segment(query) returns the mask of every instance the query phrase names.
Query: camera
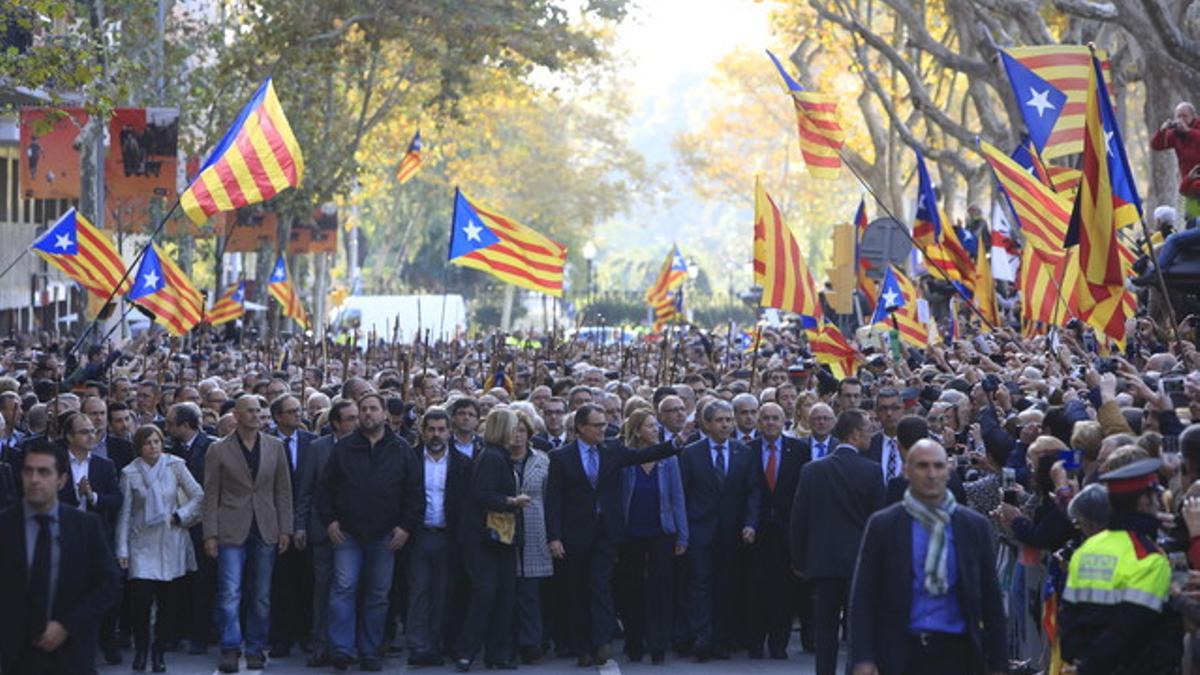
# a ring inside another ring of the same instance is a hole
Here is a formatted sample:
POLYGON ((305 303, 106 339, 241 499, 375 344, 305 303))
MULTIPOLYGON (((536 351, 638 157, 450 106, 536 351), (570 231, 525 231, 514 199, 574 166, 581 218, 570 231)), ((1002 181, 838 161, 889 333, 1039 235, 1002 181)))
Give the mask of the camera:
POLYGON ((1109 357, 1099 359, 1099 363, 1097 365, 1097 370, 1099 374, 1112 373, 1116 373, 1118 370, 1118 364, 1115 358, 1109 357))
POLYGON ((1173 407, 1185 407, 1189 404, 1189 400, 1185 392, 1184 376, 1180 374, 1173 374, 1162 377, 1160 381, 1164 393, 1170 396, 1173 407))

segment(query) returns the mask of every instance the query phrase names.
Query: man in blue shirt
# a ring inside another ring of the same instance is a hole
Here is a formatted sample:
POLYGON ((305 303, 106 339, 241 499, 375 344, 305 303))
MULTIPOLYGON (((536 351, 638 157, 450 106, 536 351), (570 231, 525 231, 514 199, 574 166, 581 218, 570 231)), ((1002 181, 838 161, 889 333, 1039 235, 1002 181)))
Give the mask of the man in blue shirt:
POLYGON ((903 470, 910 483, 903 500, 874 514, 867 524, 854 575, 850 605, 850 660, 854 675, 966 673, 998 673, 1006 671, 1005 621, 995 569, 995 552, 989 525, 984 517, 958 504, 948 488, 949 466, 945 449, 933 440, 921 440, 910 449, 903 470), (897 616, 908 616, 908 621, 895 621, 897 616))

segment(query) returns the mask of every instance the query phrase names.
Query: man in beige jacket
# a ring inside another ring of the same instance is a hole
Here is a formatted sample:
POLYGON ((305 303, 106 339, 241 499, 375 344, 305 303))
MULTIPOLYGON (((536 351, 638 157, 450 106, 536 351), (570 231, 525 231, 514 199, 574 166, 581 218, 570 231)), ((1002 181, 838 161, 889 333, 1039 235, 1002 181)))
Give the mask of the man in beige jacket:
POLYGON ((211 445, 206 454, 203 511, 204 553, 218 560, 218 608, 221 656, 218 668, 223 673, 238 672, 243 638, 239 617, 243 581, 242 574, 247 562, 249 605, 245 638, 245 650, 247 669, 262 670, 269 622, 271 578, 276 554, 287 550, 293 529, 292 494, 289 466, 282 441, 259 431, 262 402, 255 395, 244 395, 236 401, 234 412, 237 424, 235 432, 211 445))

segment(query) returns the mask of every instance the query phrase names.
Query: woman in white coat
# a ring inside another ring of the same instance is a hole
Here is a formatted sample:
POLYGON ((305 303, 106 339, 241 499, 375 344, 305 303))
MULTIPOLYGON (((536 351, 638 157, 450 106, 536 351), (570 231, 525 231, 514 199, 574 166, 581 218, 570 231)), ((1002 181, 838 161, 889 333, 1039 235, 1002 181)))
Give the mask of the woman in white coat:
POLYGON ((199 517, 203 491, 180 457, 164 453, 164 435, 155 425, 143 425, 134 433, 133 442, 138 457, 122 470, 121 481, 123 500, 116 531, 116 553, 120 566, 128 571, 131 612, 135 644, 134 671, 144 671, 149 643, 151 606, 156 601, 158 606, 152 655, 152 672, 165 672, 162 641, 174 633, 168 622, 175 611, 168 596, 171 581, 197 569, 195 554, 188 529, 199 517))

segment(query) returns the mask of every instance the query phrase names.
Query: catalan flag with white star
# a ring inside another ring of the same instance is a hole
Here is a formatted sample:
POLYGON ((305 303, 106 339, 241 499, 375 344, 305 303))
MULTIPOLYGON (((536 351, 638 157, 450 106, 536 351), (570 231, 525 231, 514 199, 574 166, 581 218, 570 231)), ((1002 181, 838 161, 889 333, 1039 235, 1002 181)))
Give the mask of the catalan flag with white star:
MULTIPOLYGON (((125 265, 114 243, 109 235, 93 226, 84 216, 72 208, 41 236, 34 241, 31 248, 39 256, 87 289, 92 296, 108 298, 114 295, 120 281, 125 274, 125 265)), ((128 290, 130 280, 126 279, 120 285, 120 291, 128 290)))
POLYGON ((398 184, 402 185, 412 178, 418 171, 422 163, 422 142, 419 129, 414 135, 405 154, 401 160, 397 170, 396 177, 398 184))
POLYGON ((232 321, 244 315, 245 311, 244 301, 245 297, 245 284, 243 280, 239 280, 226 289, 206 314, 205 319, 209 324, 215 326, 232 321))
POLYGON ((156 322, 163 326, 171 335, 178 337, 185 334, 202 321, 204 314, 203 297, 184 273, 157 244, 152 242, 145 250, 128 297, 133 302, 151 312, 156 322))
POLYGON ((927 347, 929 340, 929 333, 927 325, 919 319, 917 304, 919 297, 915 288, 899 269, 892 265, 887 270, 880 286, 880 297, 871 320, 873 325, 896 329, 902 341, 919 348, 927 347))
POLYGON ((484 271, 505 282, 556 297, 562 296, 566 248, 534 230, 486 208, 456 190, 449 255, 449 263, 484 271))
POLYGON ((310 326, 308 317, 297 290, 290 276, 284 256, 280 254, 274 267, 268 283, 268 292, 281 306, 284 315, 292 319, 306 331, 310 326))
POLYGON ((840 151, 844 143, 845 133, 838 120, 837 100, 834 96, 806 90, 788 74, 780 62, 771 52, 766 52, 778 70, 793 99, 796 112, 801 152, 810 173, 814 178, 836 178, 841 167, 840 151))
POLYGON ((180 197, 180 206, 195 223, 203 225, 212 215, 268 200, 288 188, 297 186, 303 177, 304 163, 300 148, 277 98, 271 78, 267 78, 237 117, 233 125, 208 156, 196 177, 180 197))

